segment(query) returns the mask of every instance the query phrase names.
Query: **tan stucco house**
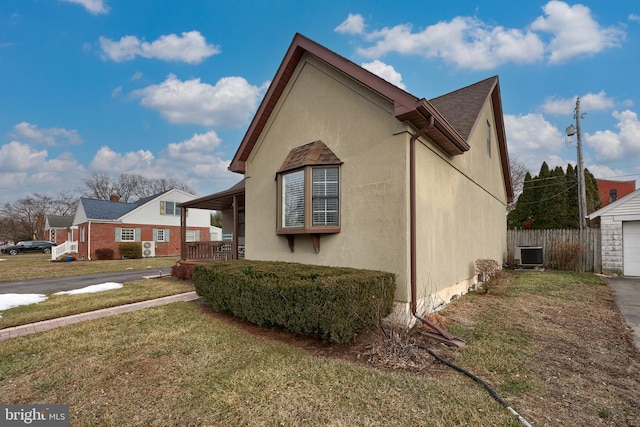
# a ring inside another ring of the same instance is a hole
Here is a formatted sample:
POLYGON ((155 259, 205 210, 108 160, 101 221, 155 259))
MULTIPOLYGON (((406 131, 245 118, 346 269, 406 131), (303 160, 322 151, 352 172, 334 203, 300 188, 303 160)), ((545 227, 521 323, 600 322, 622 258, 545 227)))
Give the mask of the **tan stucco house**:
MULTIPOLYGON (((477 284, 475 261, 484 257, 503 263, 506 257, 506 205, 513 198, 498 78, 493 77, 431 100, 414 96, 309 39, 296 34, 229 168, 244 178, 232 189, 181 204, 183 213, 192 208, 214 209, 223 211, 223 233, 229 234, 234 254, 238 248, 247 259, 271 260, 383 270, 397 274, 396 308, 391 320, 400 323, 412 323, 413 314, 436 310, 477 284)), ((183 247, 183 259, 190 259, 183 247)))

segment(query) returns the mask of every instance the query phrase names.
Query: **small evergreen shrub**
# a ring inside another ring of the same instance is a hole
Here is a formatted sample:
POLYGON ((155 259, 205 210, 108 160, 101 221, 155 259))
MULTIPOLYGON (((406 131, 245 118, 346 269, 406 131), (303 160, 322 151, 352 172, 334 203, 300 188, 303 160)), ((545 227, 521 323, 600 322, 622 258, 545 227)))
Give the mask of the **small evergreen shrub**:
POLYGON ((100 248, 95 250, 95 254, 96 260, 113 260, 114 258, 114 250, 110 248, 100 248))
POLYGON ((118 250, 122 258, 135 259, 142 258, 142 247, 140 243, 122 243, 118 245, 118 250))
POLYGON ((172 266, 171 271, 171 276, 175 277, 181 280, 187 281, 191 281, 193 278, 193 265, 185 264, 179 264, 179 263, 172 266))
POLYGON ((296 333, 314 336, 336 343, 343 343, 353 339, 361 330, 377 325, 379 319, 391 314, 395 291, 395 275, 387 272, 276 262, 236 260, 211 264, 195 265, 193 273, 193 282, 197 292, 214 310, 228 313, 262 326, 279 326, 296 333))

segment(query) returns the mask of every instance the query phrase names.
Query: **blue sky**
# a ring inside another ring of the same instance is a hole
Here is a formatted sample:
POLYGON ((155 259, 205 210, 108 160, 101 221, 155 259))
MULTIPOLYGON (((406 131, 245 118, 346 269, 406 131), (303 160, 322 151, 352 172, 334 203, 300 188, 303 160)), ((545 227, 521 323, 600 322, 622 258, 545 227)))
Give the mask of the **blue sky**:
POLYGON ((224 190, 242 178, 226 170, 296 31, 422 98, 432 98, 494 75, 499 75, 509 152, 536 174, 543 160, 553 167, 577 163, 575 138, 565 138, 564 129, 572 123, 576 97, 580 95, 585 164, 597 178, 640 180, 640 84, 640 2, 624 0, 568 2, 560 1, 493 1, 417 2, 410 7, 397 7, 397 1, 319 1, 93 0, 1 0, 0 15, 0 205, 36 193, 53 195, 83 187, 83 179, 95 172, 133 172, 154 178, 170 177, 189 184, 200 196, 224 190))

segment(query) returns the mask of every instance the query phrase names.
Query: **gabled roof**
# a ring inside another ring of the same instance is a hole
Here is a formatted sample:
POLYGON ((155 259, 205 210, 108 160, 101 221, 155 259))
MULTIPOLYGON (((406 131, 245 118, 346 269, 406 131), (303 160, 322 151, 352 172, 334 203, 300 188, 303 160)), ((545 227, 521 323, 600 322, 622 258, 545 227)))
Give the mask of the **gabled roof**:
POLYGON ((332 51, 301 35, 296 34, 265 95, 229 167, 232 172, 245 173, 245 163, 300 61, 305 54, 312 55, 392 102, 394 106, 394 115, 400 122, 409 122, 417 129, 425 129, 433 117, 433 126, 426 130, 425 135, 450 156, 462 154, 470 149, 468 138, 478 118, 478 113, 489 96, 495 111, 498 140, 502 157, 503 173, 508 201, 512 200, 513 196, 499 89, 498 78, 494 77, 429 101, 412 95, 332 51))
POLYGON ((72 215, 68 216, 54 215, 47 215, 46 219, 47 225, 49 229, 56 228, 68 228, 72 226, 73 221, 74 217, 72 215))
POLYGON ((81 198, 80 201, 84 210, 87 219, 94 220, 116 220, 139 206, 135 203, 114 202, 114 201, 85 198, 81 198))
POLYGON ((592 220, 608 213, 616 209, 622 205, 627 203, 630 201, 640 197, 640 189, 638 189, 617 200, 598 210, 594 212, 587 216, 589 220, 592 220))
POLYGON ((86 198, 81 198, 80 201, 87 219, 92 220, 117 220, 128 213, 163 195, 172 190, 169 190, 150 196, 142 198, 134 202, 124 202, 86 198))

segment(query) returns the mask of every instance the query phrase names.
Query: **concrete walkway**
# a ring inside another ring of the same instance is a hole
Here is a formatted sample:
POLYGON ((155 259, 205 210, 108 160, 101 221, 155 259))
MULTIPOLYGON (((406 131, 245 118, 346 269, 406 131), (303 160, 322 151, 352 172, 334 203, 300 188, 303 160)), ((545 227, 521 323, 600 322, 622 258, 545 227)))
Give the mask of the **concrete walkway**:
POLYGON ((616 303, 627 324, 634 330, 634 343, 639 350, 640 348, 640 277, 608 277, 606 279, 614 293, 616 303))
POLYGON ((189 292, 141 302, 128 304, 84 313, 29 324, 2 329, 0 329, 0 341, 8 339, 48 330, 81 322, 133 311, 180 301, 191 301, 199 298, 195 291, 189 292))

